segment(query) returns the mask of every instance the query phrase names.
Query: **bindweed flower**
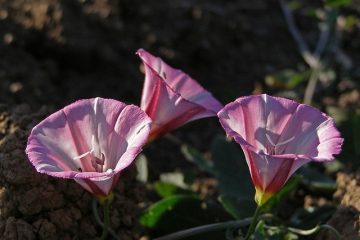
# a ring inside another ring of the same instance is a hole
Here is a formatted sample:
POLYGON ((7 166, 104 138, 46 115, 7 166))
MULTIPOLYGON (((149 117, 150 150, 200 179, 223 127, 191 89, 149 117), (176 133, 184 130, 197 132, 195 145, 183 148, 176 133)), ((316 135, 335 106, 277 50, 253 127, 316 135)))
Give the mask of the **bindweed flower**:
POLYGON ((52 114, 33 128, 29 137, 26 150, 27 156, 38 172, 47 174, 56 177, 73 179, 90 192, 94 194, 99 198, 108 196, 119 179, 120 172, 131 163, 142 149, 147 140, 150 129, 151 119, 138 107, 109 99, 96 98, 92 99, 80 100, 52 114))
POLYGON ((153 56, 141 48, 137 53, 144 63, 145 69, 145 80, 142 94, 141 107, 149 116, 153 120, 149 141, 153 140, 191 121, 202 118, 213 116, 223 107, 213 96, 189 76, 179 70, 173 68, 168 65, 159 58, 153 56))
POLYGON ((329 117, 315 108, 286 99, 277 97, 272 97, 265 94, 261 95, 242 97, 224 107, 218 114, 221 124, 228 136, 233 137, 236 142, 240 144, 244 152, 245 156, 256 191, 255 200, 259 206, 263 205, 270 197, 280 189, 297 169, 309 161, 322 162, 329 161, 334 159, 334 155, 340 153, 343 140, 335 126, 333 119, 329 117))

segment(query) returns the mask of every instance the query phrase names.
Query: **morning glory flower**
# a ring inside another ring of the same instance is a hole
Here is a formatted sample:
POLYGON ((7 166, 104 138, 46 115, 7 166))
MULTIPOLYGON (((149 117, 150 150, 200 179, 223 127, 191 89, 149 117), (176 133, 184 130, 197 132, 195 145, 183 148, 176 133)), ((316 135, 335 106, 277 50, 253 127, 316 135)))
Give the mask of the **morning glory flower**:
POLYGON ((153 140, 191 121, 198 119, 212 116, 216 116, 217 112, 223 107, 213 96, 188 75, 181 71, 173 68, 168 65, 159 58, 154 56, 142 49, 138 49, 137 53, 144 63, 145 69, 145 80, 142 94, 141 107, 149 116, 153 120, 149 141, 153 140))
POLYGON ((317 109, 312 107, 283 98, 269 96, 265 94, 261 95, 242 97, 233 102, 226 105, 218 114, 221 124, 228 136, 232 137, 242 147, 251 175, 256 191, 255 199, 258 205, 262 205, 275 193, 280 189, 297 169, 309 161, 322 162, 333 160, 335 155, 340 153, 343 140, 335 126, 334 120, 317 109))
POLYGON ((147 141, 151 120, 140 108, 133 105, 128 105, 115 100, 99 98, 94 98, 77 101, 52 114, 33 128, 29 137, 26 150, 27 156, 38 172, 47 174, 56 177, 73 179, 90 192, 99 197, 108 196, 116 184, 123 169, 130 165, 147 141))

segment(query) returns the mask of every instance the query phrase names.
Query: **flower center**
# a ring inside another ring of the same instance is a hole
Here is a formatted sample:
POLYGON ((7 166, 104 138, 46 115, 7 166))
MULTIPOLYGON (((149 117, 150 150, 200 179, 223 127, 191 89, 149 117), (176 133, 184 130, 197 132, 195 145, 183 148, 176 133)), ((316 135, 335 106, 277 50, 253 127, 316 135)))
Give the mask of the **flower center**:
MULTIPOLYGON (((102 152, 100 155, 100 157, 97 157, 94 153, 94 149, 92 149, 89 151, 84 153, 79 156, 72 158, 75 160, 79 160, 89 155, 90 155, 91 159, 91 163, 93 168, 94 168, 96 172, 103 172, 103 168, 105 163, 105 156, 102 152)), ((80 166, 78 169, 79 171, 83 171, 83 170, 80 166)))
MULTIPOLYGON (((79 160, 89 155, 90 155, 91 163, 92 166, 96 172, 103 172, 104 170, 105 160, 105 156, 103 152, 101 150, 99 145, 99 141, 96 130, 97 128, 97 123, 94 123, 93 133, 91 139, 91 149, 88 151, 80 155, 73 158, 75 160, 79 160)), ((95 118, 96 120, 96 116, 98 113, 98 109, 99 99, 97 96, 94 101, 94 106, 93 106, 95 118)), ((82 172, 84 170, 80 167, 79 166, 78 171, 82 172)), ((110 170, 112 169, 107 169, 110 170)))
MULTIPOLYGON (((93 134, 92 139, 92 149, 80 155, 73 158, 74 160, 78 160, 90 155, 92 167, 94 168, 96 172, 103 172, 104 169, 103 169, 105 162, 105 156, 100 150, 98 144, 96 144, 95 137, 93 134)), ((83 171, 83 170, 80 166, 78 169, 79 171, 83 171)))
POLYGON ((277 150, 277 147, 284 145, 294 140, 295 138, 295 136, 292 137, 288 139, 281 142, 277 142, 276 144, 273 142, 268 134, 265 134, 267 139, 272 146, 268 147, 267 148, 267 153, 271 155, 280 154, 277 150))

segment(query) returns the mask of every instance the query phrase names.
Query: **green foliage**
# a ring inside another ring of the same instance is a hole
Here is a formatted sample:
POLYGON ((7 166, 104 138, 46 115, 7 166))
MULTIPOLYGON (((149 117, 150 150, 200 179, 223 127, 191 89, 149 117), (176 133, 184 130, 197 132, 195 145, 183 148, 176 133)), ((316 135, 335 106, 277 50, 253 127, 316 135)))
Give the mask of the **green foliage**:
MULTIPOLYGON (((342 147, 342 151, 338 158, 343 165, 352 167, 352 169, 356 169, 360 167, 360 162, 357 160, 360 156, 360 111, 352 111, 342 108, 336 107, 332 107, 328 106, 326 109, 328 114, 335 119, 336 122, 340 129, 341 134, 345 141, 342 147)), ((341 166, 338 167, 341 168, 341 166)))
MULTIPOLYGON (((201 199, 199 195, 191 190, 187 184, 182 173, 165 173, 160 176, 160 180, 154 184, 154 189, 163 199, 152 205, 140 216, 140 223, 144 226, 155 230, 160 235, 195 226, 227 220, 231 218, 242 219, 253 215, 256 207, 254 196, 255 192, 245 158, 240 147, 235 143, 221 136, 215 138, 211 146, 211 159, 207 159, 197 150, 188 146, 182 146, 182 152, 187 159, 218 179, 220 193, 218 199, 221 205, 201 199)), ((335 187, 335 181, 310 166, 302 167, 298 175, 293 176, 282 189, 271 198, 263 207, 264 212, 272 212, 289 194, 297 189, 300 184, 304 185, 311 190, 328 193, 333 191, 335 187)), ((289 222, 290 226, 312 227, 323 221, 333 214, 333 207, 324 207, 316 209, 303 209, 296 211, 289 222)), ((256 239, 264 239, 295 240, 299 237, 283 226, 267 226, 264 222, 260 222, 255 233, 256 239)), ((213 235, 209 235, 205 239, 215 239, 213 235)))
POLYGON ((241 149, 238 145, 231 141, 232 142, 227 141, 226 138, 222 136, 219 136, 214 139, 212 146, 212 159, 214 163, 214 170, 216 173, 215 177, 218 179, 219 183, 220 193, 228 195, 232 195, 239 198, 245 199, 245 198, 253 200, 255 192, 254 189, 246 161, 243 153, 241 149))
POLYGON ((213 164, 213 162, 208 160, 204 159, 203 155, 195 149, 187 145, 183 145, 181 148, 181 150, 186 159, 191 162, 197 165, 200 169, 213 175, 216 175, 213 164))
POLYGON ((339 8, 348 6, 352 4, 352 0, 327 0, 325 1, 325 5, 326 5, 333 8, 339 8))
POLYGON ((157 181, 156 183, 155 181, 154 187, 156 191, 159 195, 160 196, 164 198, 173 196, 174 195, 196 195, 196 193, 190 190, 182 188, 174 184, 166 182, 157 181))
POLYGON ((355 27, 357 22, 358 22, 358 18, 357 17, 353 15, 348 15, 350 16, 346 16, 345 19, 345 24, 344 28, 347 30, 350 30, 355 27))
POLYGON ((336 210, 336 207, 331 205, 326 205, 316 208, 311 208, 305 209, 301 208, 296 210, 295 212, 291 217, 288 222, 288 225, 305 229, 310 228, 312 228, 320 223, 324 223, 325 222, 333 215, 336 210))
MULTIPOLYGON (((163 219, 163 216, 168 214, 169 212, 176 211, 179 207, 181 205, 188 202, 195 203, 193 202, 199 203, 200 199, 199 198, 195 196, 183 195, 179 195, 177 196, 171 196, 162 200, 158 202, 153 205, 142 214, 140 218, 140 223, 144 226, 150 228, 157 226, 159 222, 163 219)), ((180 215, 177 217, 186 219, 189 217, 180 215)), ((191 219, 187 220, 191 222, 191 219)))
POLYGON ((299 238, 297 235, 290 232, 284 227, 282 226, 267 226, 264 221, 260 220, 257 226, 254 234, 254 238, 257 240, 298 240, 299 238))
POLYGON ((185 195, 174 195, 168 196, 154 204, 143 213, 140 217, 140 223, 144 226, 151 229, 155 229, 157 233, 161 235, 166 234, 180 230, 201 225, 208 224, 220 221, 225 221, 230 219, 230 216, 217 204, 202 200, 197 196, 193 194, 189 194, 185 195))
POLYGON ((290 8, 293 12, 294 11, 302 7, 302 2, 298 0, 293 0, 289 2, 288 4, 289 10, 290 8))
POLYGON ((198 165, 203 170, 213 175, 219 182, 220 195, 219 200, 225 210, 235 218, 238 219, 251 216, 255 210, 256 206, 254 200, 254 195, 255 193, 248 168, 242 151, 239 146, 231 142, 227 141, 225 137, 219 136, 213 140, 211 152, 212 157, 212 161, 204 159, 203 155, 195 149, 185 146, 182 147, 182 151, 185 157, 190 161, 198 165))
POLYGON ((286 69, 276 73, 268 75, 265 78, 265 82, 269 87, 277 89, 286 89, 290 90, 293 89, 302 83, 308 80, 310 75, 310 71, 309 70, 300 72, 301 71, 296 71, 288 69, 286 69))
POLYGON ((302 175, 303 176, 302 180, 302 184, 304 184, 309 190, 314 191, 318 193, 322 192, 323 193, 331 193, 335 191, 336 189, 336 182, 331 178, 322 173, 314 168, 308 166, 304 166, 298 170, 298 173, 302 175))
MULTIPOLYGON (((153 229, 160 235, 162 235, 183 229, 216 222, 230 220, 231 216, 217 203, 206 201, 200 198, 198 194, 190 190, 189 186, 185 180, 184 174, 177 172, 173 172, 169 173, 164 173, 160 175, 160 180, 154 183, 154 189, 162 199, 152 205, 142 213, 139 219, 140 224, 148 228, 153 229)), ((208 239, 217 239, 215 238, 207 238, 208 239)), ((215 236, 219 237, 216 233, 215 236)))
POLYGON ((235 219, 241 219, 245 217, 243 216, 250 216, 254 214, 254 210, 256 206, 254 199, 242 198, 237 197, 232 195, 220 195, 218 199, 219 201, 227 212, 232 215, 235 219))

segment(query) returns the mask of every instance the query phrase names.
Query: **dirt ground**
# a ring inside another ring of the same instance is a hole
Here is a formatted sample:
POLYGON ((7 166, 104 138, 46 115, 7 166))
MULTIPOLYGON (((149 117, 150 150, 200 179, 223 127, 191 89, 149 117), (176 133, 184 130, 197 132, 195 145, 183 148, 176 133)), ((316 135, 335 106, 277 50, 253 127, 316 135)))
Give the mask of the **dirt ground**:
MULTIPOLYGON (((78 99, 100 96, 135 104, 139 103, 144 75, 140 69, 140 61, 135 54, 137 48, 143 48, 163 58, 170 64, 187 72, 225 104, 240 96, 264 91, 271 92, 264 83, 264 76, 282 69, 296 68, 302 60, 296 49, 296 45, 289 33, 277 1, 256 0, 252 1, 156 0, 0 0, 0 235, 4 239, 94 239, 99 236, 100 230, 91 212, 91 196, 74 182, 61 180, 37 174, 26 158, 24 151, 27 137, 31 128, 48 114, 78 99)), ((148 197, 146 187, 134 179, 134 168, 129 168, 116 190, 116 201, 113 206, 112 227, 125 239, 140 239, 145 233, 136 223, 136 217, 148 197)), ((334 198, 343 205, 329 222, 350 236, 359 236, 359 184, 358 175, 341 175, 337 176, 340 187, 334 198), (355 223, 350 230, 336 224, 344 221, 355 223)), ((177 146, 163 138, 147 149, 148 158, 152 161, 149 178, 156 179, 159 173, 190 165, 184 161, 177 146)), ((175 132, 175 136, 204 151, 214 135, 222 132, 216 119, 191 124, 175 132)), ((323 101, 343 107, 357 105, 360 101, 359 89, 347 86, 345 81, 342 88, 323 93, 323 101), (334 93, 342 95, 334 97, 334 93)), ((359 65, 360 57, 355 53, 360 51, 359 30, 344 35, 344 50, 353 58, 353 65, 359 65)), ((312 40, 318 35, 312 31, 313 25, 304 23, 299 26, 309 32, 305 38, 312 40)), ((359 9, 354 9, 354 14, 358 14, 359 9)))

